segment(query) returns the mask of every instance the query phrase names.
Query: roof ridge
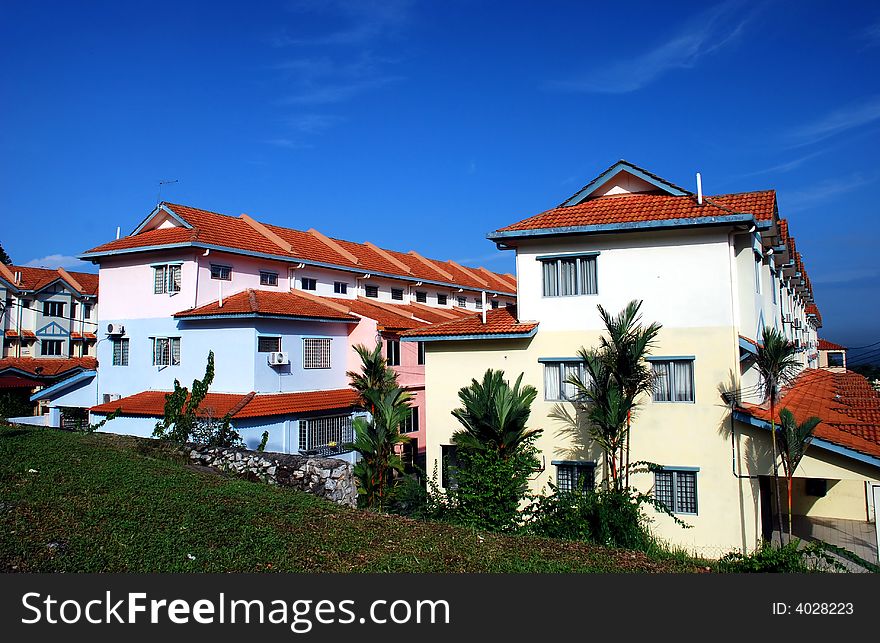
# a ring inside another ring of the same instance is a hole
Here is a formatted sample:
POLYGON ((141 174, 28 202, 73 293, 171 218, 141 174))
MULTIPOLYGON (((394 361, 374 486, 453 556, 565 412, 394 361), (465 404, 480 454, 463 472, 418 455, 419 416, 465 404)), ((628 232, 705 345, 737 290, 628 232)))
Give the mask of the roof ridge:
POLYGON ((400 306, 407 304, 397 305, 379 301, 369 298, 358 296, 357 300, 363 303, 369 304, 402 317, 409 319, 416 319, 412 313, 407 314, 407 311, 403 311, 399 310, 400 306))
POLYGON ((287 292, 294 296, 302 297, 306 299, 326 306, 343 313, 347 314, 351 314, 351 309, 341 304, 339 304, 335 301, 328 300, 329 298, 324 297, 300 290, 291 290, 287 292))
POLYGON ((310 228, 306 233, 311 235, 326 246, 351 262, 357 265, 361 264, 356 256, 344 248, 336 241, 324 235, 314 228, 310 228))
POLYGON ((265 238, 288 253, 293 254, 293 249, 291 244, 269 229, 265 225, 249 216, 245 213, 241 213, 239 219, 243 221, 253 228, 257 232, 265 238))
POLYGON ((401 261, 392 255, 387 250, 383 249, 368 241, 367 241, 362 244, 367 247, 391 263, 410 275, 412 274, 411 268, 401 261))
POLYGON ((241 400, 228 411, 228 415, 231 417, 235 416, 237 413, 244 409, 247 405, 256 395, 255 391, 252 391, 242 397, 241 400))
POLYGON ((62 267, 58 267, 56 271, 63 279, 67 280, 74 289, 81 294, 84 292, 83 286, 68 272, 62 267))
POLYGON ((460 270, 472 278, 479 283, 488 288, 490 284, 485 280, 474 273, 473 270, 465 267, 452 260, 448 260, 447 263, 452 266, 460 270))
POLYGON ((414 257, 417 260, 447 279, 451 282, 454 281, 454 276, 439 265, 438 266, 436 261, 426 258, 414 250, 410 250, 407 254, 414 257))
POLYGON ((248 302, 252 312, 259 312, 259 305, 256 294, 254 289, 250 288, 247 291, 248 302))

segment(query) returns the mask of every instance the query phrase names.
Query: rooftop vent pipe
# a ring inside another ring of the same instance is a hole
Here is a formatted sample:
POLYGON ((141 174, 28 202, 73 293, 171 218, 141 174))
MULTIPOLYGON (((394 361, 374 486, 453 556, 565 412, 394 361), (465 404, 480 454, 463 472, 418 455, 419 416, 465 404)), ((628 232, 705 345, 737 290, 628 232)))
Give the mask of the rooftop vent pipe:
POLYGON ((702 182, 701 175, 698 171, 696 174, 697 196, 697 201, 698 205, 702 205, 703 203, 702 182))

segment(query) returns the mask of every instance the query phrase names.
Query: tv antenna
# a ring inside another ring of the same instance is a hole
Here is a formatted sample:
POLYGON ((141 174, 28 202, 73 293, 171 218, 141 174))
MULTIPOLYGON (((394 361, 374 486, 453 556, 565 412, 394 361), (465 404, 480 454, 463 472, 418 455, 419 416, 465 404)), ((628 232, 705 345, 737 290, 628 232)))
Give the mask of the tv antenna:
POLYGON ((161 198, 162 186, 168 184, 174 184, 180 182, 176 180, 160 180, 158 183, 157 204, 161 203, 161 198))

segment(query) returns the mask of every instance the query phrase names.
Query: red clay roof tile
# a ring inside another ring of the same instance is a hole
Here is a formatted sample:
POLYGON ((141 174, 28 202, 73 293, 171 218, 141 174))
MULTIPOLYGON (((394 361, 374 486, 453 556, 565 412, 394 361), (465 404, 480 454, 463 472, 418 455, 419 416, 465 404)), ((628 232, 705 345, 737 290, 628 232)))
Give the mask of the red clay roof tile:
POLYGON ((505 307, 486 311, 486 323, 483 325, 481 313, 467 315, 462 318, 420 327, 401 333, 401 337, 431 337, 484 335, 488 336, 512 334, 516 335, 529 336, 539 325, 535 322, 521 322, 517 320, 515 307, 505 307))
POLYGON ((357 321, 357 317, 341 312, 335 308, 321 303, 315 298, 308 298, 291 291, 280 292, 261 290, 247 289, 224 298, 222 308, 219 304, 219 300, 196 308, 175 313, 174 318, 210 316, 217 317, 246 314, 327 319, 346 321, 357 321))

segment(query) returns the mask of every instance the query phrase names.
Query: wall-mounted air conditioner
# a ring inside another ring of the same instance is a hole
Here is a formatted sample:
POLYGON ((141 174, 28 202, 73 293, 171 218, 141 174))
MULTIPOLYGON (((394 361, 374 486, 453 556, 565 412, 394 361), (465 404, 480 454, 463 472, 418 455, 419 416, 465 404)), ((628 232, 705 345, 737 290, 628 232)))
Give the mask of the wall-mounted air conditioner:
POLYGON ((123 325, 111 323, 107 325, 107 333, 110 335, 121 335, 125 333, 125 329, 123 325))
POLYGON ((289 364, 289 358, 287 352, 269 352, 268 355, 268 364, 273 366, 284 365, 289 364))
POLYGON ((115 401, 121 400, 121 394, 104 393, 103 396, 103 403, 109 403, 115 401))

